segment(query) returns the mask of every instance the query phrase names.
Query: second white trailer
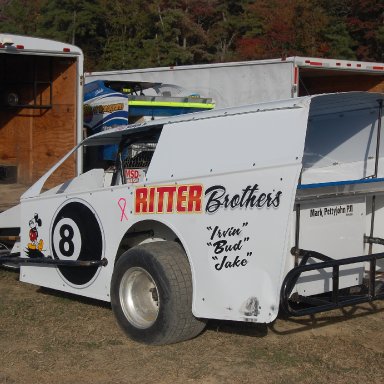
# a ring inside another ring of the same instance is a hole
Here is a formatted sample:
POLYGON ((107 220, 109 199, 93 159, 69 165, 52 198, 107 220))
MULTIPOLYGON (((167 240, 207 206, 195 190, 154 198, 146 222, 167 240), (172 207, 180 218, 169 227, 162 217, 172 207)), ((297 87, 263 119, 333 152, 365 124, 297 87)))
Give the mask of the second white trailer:
POLYGON ((197 65, 180 66, 85 73, 85 81, 89 82, 100 79, 107 80, 143 81, 169 83, 184 87, 192 92, 214 99, 217 108, 222 108, 238 106, 267 101, 277 100, 316 94, 353 91, 384 92, 384 63, 365 62, 307 57, 288 57, 290 58, 197 65))

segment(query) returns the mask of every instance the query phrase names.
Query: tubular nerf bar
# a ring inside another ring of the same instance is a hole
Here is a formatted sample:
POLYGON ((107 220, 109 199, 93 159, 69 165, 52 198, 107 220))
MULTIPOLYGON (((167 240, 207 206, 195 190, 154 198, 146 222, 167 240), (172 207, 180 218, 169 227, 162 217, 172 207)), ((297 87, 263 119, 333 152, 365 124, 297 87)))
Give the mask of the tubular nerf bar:
POLYGON ((105 266, 109 263, 106 258, 99 260, 68 260, 54 259, 50 257, 41 257, 31 258, 21 257, 19 252, 17 253, 9 253, 4 256, 0 256, 0 265, 7 263, 10 263, 18 265, 34 264, 39 265, 69 266, 70 267, 85 267, 105 266))
MULTIPOLYGON (((21 257, 21 253, 19 252, 12 253, 8 251, 4 250, 0 250, 0 266, 3 264, 10 263, 20 265, 32 264, 45 266, 46 265, 62 266, 77 267, 84 267, 107 266, 109 261, 105 258, 100 259, 102 260, 68 260, 56 259, 51 256, 43 257, 36 257, 32 258, 26 257, 21 257)), ((152 237, 154 236, 154 232, 151 230, 147 230, 143 231, 139 231, 133 232, 126 234, 126 237, 133 237, 143 235, 148 235, 152 237)))
MULTIPOLYGON (((369 302, 380 299, 384 299, 384 290, 381 292, 376 292, 376 262, 380 259, 384 259, 384 252, 369 255, 365 256, 353 257, 336 260, 314 251, 292 248, 291 253, 296 256, 302 257, 300 264, 289 272, 285 278, 282 285, 280 297, 280 304, 285 313, 291 316, 304 316, 348 306, 369 302), (332 290, 329 295, 311 296, 294 295, 291 300, 292 292, 301 274, 308 271, 316 271, 325 269, 326 268, 332 268, 332 290), (368 289, 367 293, 343 295, 340 294, 339 286, 340 266, 360 263, 363 262, 369 262, 370 268, 368 278, 368 289), (307 264, 309 258, 321 260, 320 262, 312 264, 307 264), (293 300, 298 304, 305 304, 305 306, 293 306, 293 300)), ((371 242, 377 242, 375 237, 371 242)))

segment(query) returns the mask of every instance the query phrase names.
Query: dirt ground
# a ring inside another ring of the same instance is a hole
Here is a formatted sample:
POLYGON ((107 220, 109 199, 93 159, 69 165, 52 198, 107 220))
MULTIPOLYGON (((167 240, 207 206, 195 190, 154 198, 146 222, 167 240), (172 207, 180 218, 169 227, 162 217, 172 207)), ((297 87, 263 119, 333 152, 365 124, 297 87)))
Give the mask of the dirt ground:
POLYGON ((279 319, 270 325, 211 321, 205 331, 195 339, 170 346, 150 347, 130 341, 119 329, 108 304, 37 287, 18 282, 18 272, 0 269, 0 384, 29 383, 76 383, 80 384, 135 383, 288 383, 384 383, 384 302, 360 305, 343 311, 339 310, 319 315, 297 319, 279 319))

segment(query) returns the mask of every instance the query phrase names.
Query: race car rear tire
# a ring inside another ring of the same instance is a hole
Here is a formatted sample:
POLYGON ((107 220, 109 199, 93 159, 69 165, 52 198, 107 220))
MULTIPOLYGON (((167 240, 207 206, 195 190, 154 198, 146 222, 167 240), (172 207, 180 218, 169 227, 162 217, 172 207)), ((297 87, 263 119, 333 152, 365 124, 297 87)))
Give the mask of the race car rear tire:
POLYGON ((181 246, 174 242, 161 241, 139 245, 132 248, 123 254, 116 263, 111 284, 111 300, 112 308, 118 323, 128 336, 136 341, 147 344, 156 345, 171 344, 192 338, 198 335, 205 327, 205 320, 195 318, 192 313, 192 283, 191 272, 188 260, 181 246))

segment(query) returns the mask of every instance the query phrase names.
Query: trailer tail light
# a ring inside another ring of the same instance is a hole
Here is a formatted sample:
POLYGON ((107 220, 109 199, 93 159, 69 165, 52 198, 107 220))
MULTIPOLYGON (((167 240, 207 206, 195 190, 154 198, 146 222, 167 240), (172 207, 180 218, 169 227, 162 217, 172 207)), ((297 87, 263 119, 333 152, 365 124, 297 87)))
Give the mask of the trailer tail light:
POLYGON ((70 48, 63 48, 63 52, 68 53, 70 52, 70 48))
POLYGON ((382 66, 373 66, 372 69, 377 70, 384 70, 384 67, 382 66))
POLYGON ((16 49, 24 49, 24 45, 16 45, 16 49))
POLYGON ((297 85, 298 83, 298 68, 299 67, 295 66, 294 71, 294 85, 297 85))
POLYGON ((306 60, 305 63, 308 64, 312 66, 323 66, 323 63, 319 62, 315 62, 310 60, 306 60))

